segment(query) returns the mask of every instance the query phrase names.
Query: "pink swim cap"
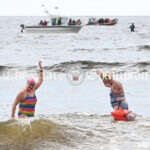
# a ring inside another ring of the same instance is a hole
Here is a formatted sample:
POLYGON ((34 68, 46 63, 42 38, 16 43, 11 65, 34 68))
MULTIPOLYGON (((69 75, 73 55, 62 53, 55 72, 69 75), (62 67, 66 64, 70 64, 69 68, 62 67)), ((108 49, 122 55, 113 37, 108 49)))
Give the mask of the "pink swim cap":
POLYGON ((35 84, 35 80, 32 78, 27 81, 27 85, 34 84, 35 84))

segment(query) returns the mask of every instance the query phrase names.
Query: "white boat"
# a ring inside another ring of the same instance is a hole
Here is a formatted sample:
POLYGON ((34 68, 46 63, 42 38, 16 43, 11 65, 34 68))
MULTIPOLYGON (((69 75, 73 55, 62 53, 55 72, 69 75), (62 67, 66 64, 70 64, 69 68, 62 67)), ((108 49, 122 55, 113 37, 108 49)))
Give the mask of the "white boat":
POLYGON ((21 32, 25 32, 24 31, 28 33, 54 33, 52 34, 59 33, 77 33, 81 30, 82 26, 83 25, 68 25, 69 19, 70 18, 62 16, 56 15, 49 15, 50 19, 47 25, 40 25, 42 24, 36 25, 29 25, 31 26, 27 25, 27 26, 22 24, 21 27, 22 28, 21 32), (59 19, 61 19, 61 23, 59 23, 59 19))

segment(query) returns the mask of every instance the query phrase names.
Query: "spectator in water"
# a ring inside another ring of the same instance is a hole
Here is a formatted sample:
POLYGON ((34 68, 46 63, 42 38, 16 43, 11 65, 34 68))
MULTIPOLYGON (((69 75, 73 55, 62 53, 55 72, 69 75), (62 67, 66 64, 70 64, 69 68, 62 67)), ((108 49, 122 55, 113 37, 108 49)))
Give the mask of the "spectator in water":
POLYGON ((131 32, 134 32, 135 26, 133 22, 131 26, 130 25, 131 32))

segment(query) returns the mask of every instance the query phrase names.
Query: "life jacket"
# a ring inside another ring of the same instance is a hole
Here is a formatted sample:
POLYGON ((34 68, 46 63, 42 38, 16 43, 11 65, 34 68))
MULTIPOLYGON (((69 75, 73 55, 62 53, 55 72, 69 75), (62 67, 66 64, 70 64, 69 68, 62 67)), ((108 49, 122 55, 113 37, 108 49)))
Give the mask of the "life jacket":
POLYGON ((129 110, 117 109, 119 110, 115 110, 114 112, 111 112, 112 116, 116 119, 114 120, 128 120, 127 117, 130 112, 131 114, 131 111, 129 110))

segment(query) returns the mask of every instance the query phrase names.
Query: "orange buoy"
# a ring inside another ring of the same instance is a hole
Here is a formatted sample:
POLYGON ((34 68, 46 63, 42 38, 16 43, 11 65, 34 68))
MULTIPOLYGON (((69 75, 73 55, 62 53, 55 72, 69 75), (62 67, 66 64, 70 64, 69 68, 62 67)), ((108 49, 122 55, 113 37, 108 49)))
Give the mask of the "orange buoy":
POLYGON ((74 81, 78 81, 80 79, 77 77, 73 77, 73 79, 74 81))
MULTIPOLYGON (((128 118, 128 114, 132 112, 129 110, 117 109, 119 110, 115 110, 115 111, 111 113, 112 115, 115 119, 116 120, 126 120, 127 122, 128 118)), ((134 119, 135 119, 135 118, 134 117, 134 119)))

